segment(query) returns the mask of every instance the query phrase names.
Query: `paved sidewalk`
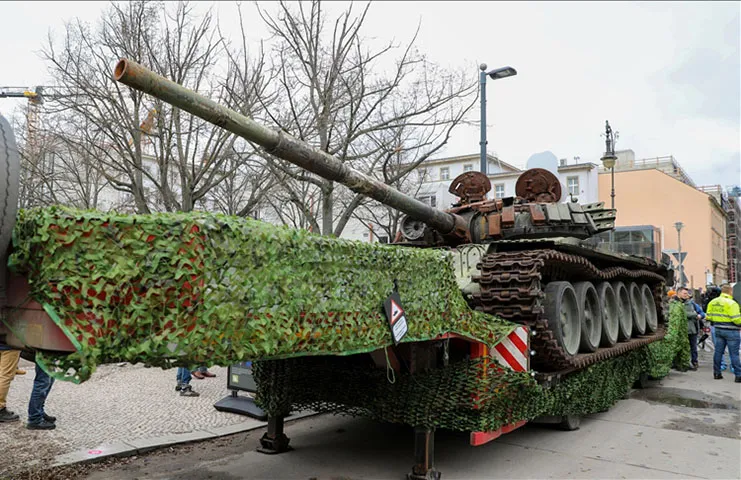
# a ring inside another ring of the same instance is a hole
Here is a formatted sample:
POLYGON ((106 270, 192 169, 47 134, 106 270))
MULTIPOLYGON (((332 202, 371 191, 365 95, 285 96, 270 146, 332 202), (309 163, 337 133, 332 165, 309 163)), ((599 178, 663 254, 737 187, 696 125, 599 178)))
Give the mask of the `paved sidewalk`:
POLYGON ((27 371, 26 375, 16 376, 10 387, 8 408, 21 416, 20 421, 0 425, 0 451, 10 453, 0 456, 0 474, 36 466, 83 460, 124 450, 212 437, 263 426, 265 424, 245 416, 217 411, 212 404, 229 394, 226 388, 227 369, 218 367, 209 368, 217 377, 201 380, 193 379, 191 384, 200 397, 182 397, 174 390, 176 369, 145 368, 142 364, 103 365, 98 368, 90 380, 79 385, 56 381, 47 400, 46 412, 57 417, 57 429, 49 431, 31 431, 25 428, 27 409, 34 377, 34 364, 21 359, 21 367, 27 371))

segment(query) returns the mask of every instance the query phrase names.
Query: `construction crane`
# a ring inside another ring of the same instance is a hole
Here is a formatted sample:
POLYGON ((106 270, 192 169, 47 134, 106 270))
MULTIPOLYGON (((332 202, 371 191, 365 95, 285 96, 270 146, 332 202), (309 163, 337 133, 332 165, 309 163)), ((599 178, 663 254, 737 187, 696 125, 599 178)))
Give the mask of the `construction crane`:
MULTIPOLYGON (((57 87, 43 86, 36 86, 34 90, 24 87, 0 87, 0 98, 27 98, 29 101, 27 113, 27 123, 28 143, 34 146, 35 138, 35 133, 37 128, 39 117, 39 108, 44 102, 45 98, 58 98, 66 96, 70 96, 70 94, 61 92, 57 87)), ((144 134, 151 135, 157 110, 152 107, 138 129, 144 134)), ((133 144, 134 138, 129 139, 129 145, 133 144)))
POLYGON ((39 111, 39 106, 43 104, 45 96, 44 90, 49 87, 37 86, 34 91, 24 87, 0 87, 0 98, 27 98, 29 101, 26 117, 27 117, 27 131, 28 135, 27 139, 28 143, 33 144, 36 128, 38 123, 39 111))

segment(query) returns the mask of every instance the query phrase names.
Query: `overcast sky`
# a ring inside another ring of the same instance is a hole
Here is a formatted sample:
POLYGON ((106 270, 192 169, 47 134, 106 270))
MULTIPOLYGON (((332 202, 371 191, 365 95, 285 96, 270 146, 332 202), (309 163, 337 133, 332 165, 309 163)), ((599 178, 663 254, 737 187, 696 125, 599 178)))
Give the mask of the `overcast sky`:
MULTIPOLYGON (((550 149, 557 157, 597 162, 604 147, 603 132, 605 119, 620 133, 617 149, 634 149, 637 158, 673 155, 698 184, 741 184, 741 22, 739 2, 443 2, 375 2, 365 26, 365 35, 386 39, 408 40, 421 21, 417 45, 430 59, 447 66, 476 69, 482 61, 492 68, 508 65, 517 68, 518 76, 487 83, 489 151, 508 162, 522 167, 531 154, 550 149)), ((60 33, 65 19, 77 17, 93 22, 98 18, 106 2, 3 2, 0 18, 0 86, 54 85, 38 53, 49 31, 60 33)), ((479 127, 460 127, 444 153, 454 155, 478 152, 479 127)), ((216 4, 225 32, 236 40, 234 5, 226 2, 216 4)), ((249 41, 254 43, 265 36, 258 17, 249 16, 249 41)), ((0 98, 0 114, 9 115, 21 102, 0 98)), ((325 7, 334 12, 346 2, 333 2, 325 7)), ((472 114, 473 121, 479 117, 478 106, 472 114)), ((252 5, 247 5, 244 12, 254 13, 252 5)))

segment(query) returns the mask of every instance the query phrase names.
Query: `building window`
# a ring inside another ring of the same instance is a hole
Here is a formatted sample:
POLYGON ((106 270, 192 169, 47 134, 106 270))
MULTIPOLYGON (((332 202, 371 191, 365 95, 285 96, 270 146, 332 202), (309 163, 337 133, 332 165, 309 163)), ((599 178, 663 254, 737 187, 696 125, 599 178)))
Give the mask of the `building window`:
POLYGON ((450 176, 449 167, 441 167, 440 170, 440 179, 443 180, 449 180, 450 178, 450 176))
POLYGON ((569 194, 574 195, 579 195, 580 191, 579 184, 579 177, 577 176, 569 176, 571 177, 567 177, 567 186, 569 194))
POLYGON ((388 241, 388 236, 379 236, 378 238, 378 242, 381 243, 386 244, 390 243, 388 241))
POLYGON ((417 201, 418 200, 434 208, 436 208, 436 196, 434 195, 429 195, 427 196, 423 196, 417 197, 417 201))
POLYGON ((464 173, 467 172, 473 171, 473 164, 464 164, 463 169, 464 173))
POLYGON ((504 198, 505 194, 505 185, 503 184, 497 184, 493 187, 495 187, 495 198, 504 198))

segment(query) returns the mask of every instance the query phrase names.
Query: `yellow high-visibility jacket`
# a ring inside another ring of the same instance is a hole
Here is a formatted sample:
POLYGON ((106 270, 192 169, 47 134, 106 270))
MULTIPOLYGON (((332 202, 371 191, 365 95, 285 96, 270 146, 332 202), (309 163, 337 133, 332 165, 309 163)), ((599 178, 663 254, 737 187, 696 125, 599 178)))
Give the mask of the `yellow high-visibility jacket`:
POLYGON ((741 329, 741 313, 739 305, 730 295, 721 292, 721 295, 711 301, 708 305, 706 315, 706 320, 711 322, 716 328, 737 329, 741 329))

